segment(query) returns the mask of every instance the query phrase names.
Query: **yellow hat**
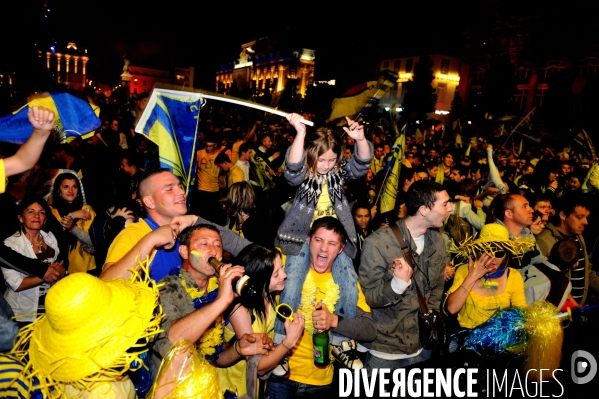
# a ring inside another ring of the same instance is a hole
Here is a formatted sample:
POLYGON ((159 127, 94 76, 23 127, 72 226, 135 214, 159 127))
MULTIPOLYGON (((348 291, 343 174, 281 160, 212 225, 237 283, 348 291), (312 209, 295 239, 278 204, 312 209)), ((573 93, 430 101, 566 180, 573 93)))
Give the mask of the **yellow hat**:
POLYGON ((535 241, 534 237, 521 237, 510 239, 509 232, 505 226, 497 223, 490 223, 483 226, 478 237, 472 237, 464 241, 458 248, 454 246, 450 251, 454 253, 459 257, 476 257, 482 252, 501 249, 511 253, 515 258, 520 258, 527 252, 534 250, 535 246, 535 241))
POLYGON ((16 357, 23 361, 28 361, 27 370, 40 379, 42 390, 46 397, 50 397, 48 388, 64 383, 82 387, 96 381, 113 381, 129 369, 132 361, 139 360, 139 355, 147 350, 147 342, 161 331, 159 325, 163 315, 158 303, 158 290, 155 283, 134 273, 130 281, 119 279, 104 281, 85 273, 74 273, 56 283, 48 292, 45 304, 47 312, 30 325, 22 329, 13 351, 16 357))

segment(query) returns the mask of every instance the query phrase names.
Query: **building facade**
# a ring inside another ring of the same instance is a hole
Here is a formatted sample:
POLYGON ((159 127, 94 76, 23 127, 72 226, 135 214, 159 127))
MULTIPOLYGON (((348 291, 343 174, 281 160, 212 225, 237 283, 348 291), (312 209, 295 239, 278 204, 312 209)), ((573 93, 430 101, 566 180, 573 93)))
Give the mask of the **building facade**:
POLYGON ((46 51, 46 67, 56 79, 57 83, 64 84, 72 89, 81 90, 85 87, 87 76, 87 64, 89 60, 86 48, 78 48, 75 42, 70 42, 65 46, 60 48, 56 45, 50 46, 50 51, 46 51))
POLYGON ((144 92, 150 93, 155 83, 159 82, 164 83, 171 83, 171 75, 169 71, 135 66, 129 66, 129 72, 130 76, 129 89, 130 94, 140 94, 144 92))
POLYGON ((221 65, 216 74, 216 91, 222 93, 229 93, 234 88, 241 90, 249 90, 258 96, 282 91, 286 86, 288 81, 297 80, 297 93, 303 97, 308 86, 312 84, 314 79, 315 57, 315 51, 307 48, 288 46, 278 46, 278 43, 268 38, 264 38, 241 45, 241 54, 237 60, 221 65))

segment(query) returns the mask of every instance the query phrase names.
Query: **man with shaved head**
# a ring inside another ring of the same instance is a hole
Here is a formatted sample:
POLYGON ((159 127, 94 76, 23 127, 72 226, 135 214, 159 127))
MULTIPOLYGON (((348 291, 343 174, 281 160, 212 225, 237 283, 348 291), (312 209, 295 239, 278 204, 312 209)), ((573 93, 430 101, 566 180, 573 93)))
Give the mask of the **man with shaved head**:
MULTIPOLYGON (((158 282, 174 268, 179 268, 181 263, 179 258, 177 236, 181 230, 190 225, 198 223, 211 223, 199 217, 192 215, 185 215, 187 211, 186 196, 179 180, 169 169, 157 169, 148 172, 140 181, 138 189, 138 197, 142 202, 148 216, 135 223, 129 223, 117 236, 108 251, 101 278, 105 279, 116 278, 128 278, 131 269, 136 269, 141 261, 150 258, 150 277, 158 282)), ((222 237, 225 249, 235 255, 250 242, 227 229, 216 225, 222 237)))

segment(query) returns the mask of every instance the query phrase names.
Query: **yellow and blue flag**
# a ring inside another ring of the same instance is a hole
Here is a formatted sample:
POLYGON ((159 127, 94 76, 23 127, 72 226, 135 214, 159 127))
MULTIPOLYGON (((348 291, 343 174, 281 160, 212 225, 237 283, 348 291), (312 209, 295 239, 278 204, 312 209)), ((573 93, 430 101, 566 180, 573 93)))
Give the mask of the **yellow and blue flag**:
POLYGON ((364 106, 364 107, 354 119, 357 120, 362 116, 366 115, 373 105, 378 104, 378 101, 394 86, 398 79, 398 75, 397 72, 390 70, 386 69, 381 71, 381 75, 379 78, 379 85, 377 90, 364 106))
POLYGON ((333 99, 331 106, 332 110, 328 120, 333 120, 347 116, 352 117, 361 110, 376 93, 378 84, 377 81, 370 81, 354 87, 344 93, 342 97, 333 99))
MULTIPOLYGON (((386 178, 383 184, 380 202, 380 213, 384 213, 394 210, 399 184, 399 177, 401 165, 404 157, 405 139, 407 124, 403 126, 403 127, 392 149, 387 158, 387 162, 383 172, 386 178)), ((395 130, 397 130, 394 123, 395 130)))
POLYGON ((28 139, 32 132, 33 128, 29 122, 27 114, 29 107, 38 106, 44 107, 53 111, 55 115, 55 120, 53 128, 58 134, 60 142, 67 142, 78 136, 84 136, 89 133, 93 133, 101 124, 98 107, 94 107, 86 101, 68 93, 47 93, 31 99, 25 106, 7 116, 0 118, 0 140, 17 144, 22 144, 28 139))
POLYGON ((161 89, 155 88, 141 117, 135 129, 136 132, 145 135, 159 147, 159 159, 161 167, 171 169, 175 175, 181 179, 186 188, 186 192, 189 200, 189 190, 193 185, 195 174, 196 163, 194 159, 197 149, 197 134, 199 127, 199 113, 203 99, 199 93, 161 89))

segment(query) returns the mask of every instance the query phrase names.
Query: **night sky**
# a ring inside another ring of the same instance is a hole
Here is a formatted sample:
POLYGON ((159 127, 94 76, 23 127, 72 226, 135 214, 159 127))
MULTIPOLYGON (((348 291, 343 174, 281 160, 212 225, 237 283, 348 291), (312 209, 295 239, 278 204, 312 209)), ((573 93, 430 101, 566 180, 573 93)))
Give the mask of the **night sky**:
MULTIPOLYGON (((4 2, 0 15, 0 40, 7 56, 0 59, 0 67, 18 65, 22 53, 34 43, 46 49, 53 40, 64 44, 73 40, 79 47, 88 47, 90 59, 89 71, 112 83, 118 82, 123 63, 122 57, 126 54, 132 65, 169 69, 172 63, 196 66, 196 80, 212 80, 219 64, 229 62, 239 57, 240 44, 266 36, 283 33, 300 40, 300 46, 317 50, 317 64, 319 55, 344 43, 355 42, 361 37, 378 37, 390 51, 401 55, 440 52, 460 57, 463 46, 463 32, 480 23, 489 23, 488 14, 506 15, 513 12, 531 15, 555 11, 548 3, 535 0, 524 2, 512 0, 468 0, 456 2, 362 2, 357 8, 346 2, 322 9, 324 2, 307 0, 299 2, 247 2, 237 5, 232 2, 210 2, 171 0, 160 3, 136 0, 103 0, 94 2, 77 0, 46 0, 50 13, 43 9, 44 0, 21 0, 13 2, 4 2)), ((344 55, 348 60, 361 55, 360 44, 344 55)))
MULTIPOLYGON (((403 47, 438 42, 459 36, 469 14, 453 7, 436 8, 430 4, 408 5, 397 2, 364 3, 364 7, 350 9, 348 4, 322 9, 323 2, 307 1, 293 3, 279 2, 251 2, 254 4, 236 5, 230 3, 169 0, 160 7, 150 6, 156 2, 133 0, 104 0, 95 2, 76 0, 47 0, 49 13, 44 11, 44 0, 24 0, 10 6, 11 12, 2 13, 2 40, 10 54, 19 54, 31 42, 47 47, 54 40, 63 43, 73 41, 89 50, 91 72, 106 78, 118 78, 123 64, 122 57, 126 53, 132 65, 166 68, 173 62, 196 66, 196 75, 208 75, 212 78, 219 63, 229 62, 238 57, 241 44, 262 37, 278 33, 285 33, 301 39, 303 47, 316 49, 318 53, 338 44, 365 35, 379 35, 389 42, 390 47, 403 47), (291 9, 295 4, 302 8, 291 9)), ((355 53, 347 57, 359 56, 359 48, 355 53)), ((7 58, 1 63, 12 62, 7 58)))

